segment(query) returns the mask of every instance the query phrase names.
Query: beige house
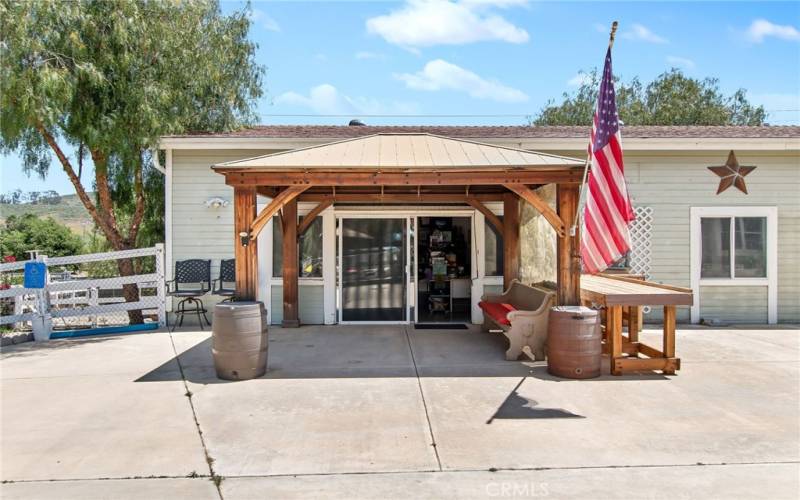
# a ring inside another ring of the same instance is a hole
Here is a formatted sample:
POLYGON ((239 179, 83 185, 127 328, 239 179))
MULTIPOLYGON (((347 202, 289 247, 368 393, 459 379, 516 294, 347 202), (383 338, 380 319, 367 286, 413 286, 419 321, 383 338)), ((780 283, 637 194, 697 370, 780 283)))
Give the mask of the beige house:
MULTIPOLYGON (((634 248, 625 264, 632 272, 646 275, 652 280, 694 289, 694 307, 678 311, 679 322, 763 323, 800 323, 800 169, 800 127, 631 127, 622 129, 626 174, 638 218, 633 228, 634 248), (717 194, 722 178, 707 167, 725 165, 731 150, 741 166, 757 167, 744 178, 747 194, 733 186, 717 194)), ((443 196, 427 198, 421 185, 416 199, 408 193, 392 197, 392 187, 343 193, 316 215, 320 197, 309 193, 298 198, 297 215, 304 233, 298 236, 299 320, 307 325, 355 322, 481 322, 483 317, 477 303, 483 293, 499 291, 503 286, 503 237, 496 228, 508 205, 490 191, 482 193, 482 209, 443 196), (383 292, 368 292, 371 282, 393 283, 383 292), (377 241, 370 255, 358 241, 377 241), (312 211, 312 220, 304 225, 301 220, 312 211)), ((540 153, 540 158, 585 159, 588 131, 585 127, 471 127, 261 126, 226 134, 171 136, 162 138, 160 148, 166 151, 166 243, 169 274, 177 260, 210 259, 214 278, 221 260, 234 258, 233 190, 211 166, 260 156, 378 134, 427 134, 540 153)), ((521 207, 518 275, 525 283, 556 279, 556 235, 540 212, 523 203, 521 207)), ((283 320, 282 237, 277 214, 258 236, 258 298, 266 302, 272 324, 283 320)), ((555 205, 555 184, 546 184, 535 190, 540 197, 555 205)), ((271 192, 264 191, 257 204, 267 206, 271 192)), ((205 296, 207 307, 218 298, 205 296)), ((657 310, 648 314, 656 320, 657 310)))

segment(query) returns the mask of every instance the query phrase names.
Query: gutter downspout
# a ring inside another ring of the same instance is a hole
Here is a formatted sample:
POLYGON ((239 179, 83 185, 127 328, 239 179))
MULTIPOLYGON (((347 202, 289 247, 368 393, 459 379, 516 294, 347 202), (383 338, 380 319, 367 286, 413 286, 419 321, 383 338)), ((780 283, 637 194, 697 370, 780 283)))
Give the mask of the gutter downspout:
MULTIPOLYGON (((165 266, 164 273, 166 282, 173 279, 173 259, 172 222, 173 217, 172 196, 173 189, 172 174, 172 163, 173 151, 170 147, 165 149, 165 165, 160 165, 159 154, 160 148, 157 144, 152 150, 153 166, 165 176, 164 195, 164 214, 165 232, 164 236, 165 254, 165 266)), ((165 310, 171 313, 173 304, 171 298, 166 299, 165 310)))

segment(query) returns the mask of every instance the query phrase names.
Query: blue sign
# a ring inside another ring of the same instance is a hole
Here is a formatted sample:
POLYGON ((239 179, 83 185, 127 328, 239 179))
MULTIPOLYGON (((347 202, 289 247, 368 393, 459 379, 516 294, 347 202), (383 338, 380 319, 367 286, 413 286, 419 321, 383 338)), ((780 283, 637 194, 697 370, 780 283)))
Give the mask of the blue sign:
POLYGON ((47 268, 45 262, 26 262, 24 270, 24 288, 44 288, 46 284, 46 280, 47 268))

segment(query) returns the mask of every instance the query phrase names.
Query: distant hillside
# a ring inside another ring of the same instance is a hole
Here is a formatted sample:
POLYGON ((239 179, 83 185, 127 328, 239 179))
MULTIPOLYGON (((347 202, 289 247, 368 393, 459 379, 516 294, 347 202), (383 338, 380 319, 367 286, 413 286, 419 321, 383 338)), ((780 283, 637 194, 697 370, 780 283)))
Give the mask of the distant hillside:
MULTIPOLYGON (((27 213, 32 213, 40 217, 51 217, 58 221, 63 223, 72 229, 76 234, 83 234, 84 230, 88 232, 94 226, 91 218, 83 205, 77 195, 65 195, 61 197, 61 201, 57 204, 32 204, 28 203, 14 204, 10 204, 0 203, 0 223, 4 222, 7 217, 11 215, 21 215, 27 213)), ((89 193, 90 197, 94 198, 93 193, 89 193)))

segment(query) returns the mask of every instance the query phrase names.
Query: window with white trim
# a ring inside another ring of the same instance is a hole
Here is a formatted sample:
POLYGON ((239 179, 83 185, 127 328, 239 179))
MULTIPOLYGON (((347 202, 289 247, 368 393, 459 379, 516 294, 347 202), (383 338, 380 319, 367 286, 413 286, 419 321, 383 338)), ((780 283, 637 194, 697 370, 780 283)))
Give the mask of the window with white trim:
MULTIPOLYGON (((323 230, 323 218, 319 215, 309 226, 307 230, 298 238, 299 278, 322 278, 323 264, 322 252, 323 230)), ((279 216, 273 216, 272 278, 282 278, 283 247, 282 249, 283 235, 279 216)), ((299 216, 299 223, 303 220, 304 216, 299 216)))
POLYGON ((700 278, 767 278, 767 217, 730 216, 732 217, 701 217, 701 261, 700 278))

